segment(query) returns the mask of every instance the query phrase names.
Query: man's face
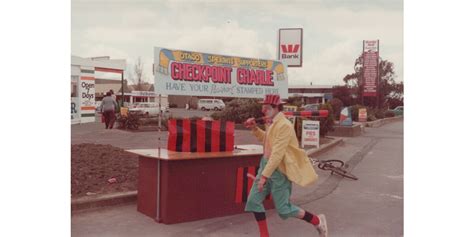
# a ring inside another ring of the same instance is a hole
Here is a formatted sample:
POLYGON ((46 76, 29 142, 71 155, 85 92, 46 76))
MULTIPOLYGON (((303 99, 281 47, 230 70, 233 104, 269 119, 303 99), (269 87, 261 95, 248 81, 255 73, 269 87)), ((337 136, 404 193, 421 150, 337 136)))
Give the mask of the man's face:
POLYGON ((274 114, 274 110, 271 105, 265 104, 262 107, 262 113, 267 117, 268 117, 272 118, 275 113, 274 114))

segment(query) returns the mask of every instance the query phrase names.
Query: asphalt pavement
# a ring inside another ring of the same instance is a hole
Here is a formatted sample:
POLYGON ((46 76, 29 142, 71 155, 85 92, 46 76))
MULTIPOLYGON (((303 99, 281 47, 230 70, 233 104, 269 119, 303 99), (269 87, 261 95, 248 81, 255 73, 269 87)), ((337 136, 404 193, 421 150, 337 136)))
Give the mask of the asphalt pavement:
MULTIPOLYGON (((329 236, 351 237, 360 236, 403 236, 403 121, 397 121, 378 128, 365 128, 364 135, 353 138, 345 138, 343 144, 317 157, 319 159, 340 159, 349 164, 349 170, 360 179, 355 181, 340 177, 321 170, 316 170, 320 177, 317 184, 303 189, 294 184, 292 199, 297 205, 315 214, 325 213, 328 221, 329 236)), ((136 211, 136 203, 128 205, 109 207, 75 213, 72 217, 72 236, 217 236, 258 236, 258 229, 253 216, 249 213, 171 225, 159 224, 152 219, 136 211)), ((296 219, 281 220, 275 210, 267 210, 267 216, 270 236, 319 236, 314 228, 306 222, 296 219)))

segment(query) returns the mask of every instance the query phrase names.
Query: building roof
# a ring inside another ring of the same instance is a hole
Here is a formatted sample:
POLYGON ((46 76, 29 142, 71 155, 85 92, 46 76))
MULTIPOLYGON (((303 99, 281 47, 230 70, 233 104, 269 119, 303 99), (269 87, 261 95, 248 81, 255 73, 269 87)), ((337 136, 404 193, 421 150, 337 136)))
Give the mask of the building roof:
POLYGON ((129 85, 129 87, 132 91, 154 91, 154 84, 145 83, 144 85, 143 83, 140 90, 138 89, 138 85, 129 85))
POLYGON ((71 58, 71 65, 88 66, 90 67, 103 68, 111 69, 124 70, 126 69, 126 60, 124 59, 111 59, 108 57, 86 58, 84 58, 72 55, 71 58))
POLYGON ((291 89, 305 89, 303 88, 312 89, 330 89, 338 85, 288 85, 288 88, 291 89))
MULTIPOLYGON (((108 79, 100 78, 95 78, 95 82, 96 86, 98 84, 120 84, 121 86, 121 80, 108 79)), ((125 79, 124 82, 125 83, 127 83, 125 79)))

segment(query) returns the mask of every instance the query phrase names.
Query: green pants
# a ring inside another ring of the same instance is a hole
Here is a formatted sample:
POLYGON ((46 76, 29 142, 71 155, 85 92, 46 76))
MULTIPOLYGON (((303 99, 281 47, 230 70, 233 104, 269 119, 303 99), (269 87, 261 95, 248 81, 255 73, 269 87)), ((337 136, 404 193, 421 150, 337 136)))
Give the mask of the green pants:
POLYGON ((265 212, 263 204, 264 199, 271 193, 274 204, 277 210, 279 215, 282 219, 286 219, 289 217, 297 217, 300 208, 291 203, 289 199, 291 195, 292 188, 292 184, 285 175, 281 173, 278 169, 274 171, 272 175, 267 180, 263 188, 262 192, 258 192, 258 181, 262 175, 262 172, 268 160, 262 157, 260 163, 257 178, 253 183, 250 193, 248 197, 245 209, 246 212, 265 212))

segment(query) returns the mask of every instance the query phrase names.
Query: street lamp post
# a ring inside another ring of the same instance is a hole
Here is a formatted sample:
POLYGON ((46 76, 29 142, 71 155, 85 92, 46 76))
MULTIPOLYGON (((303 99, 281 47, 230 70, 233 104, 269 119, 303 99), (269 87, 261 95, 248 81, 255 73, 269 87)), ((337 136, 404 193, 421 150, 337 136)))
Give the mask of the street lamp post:
POLYGON ((121 94, 121 107, 125 106, 124 105, 124 79, 123 75, 124 73, 122 69, 121 78, 122 89, 121 94))

